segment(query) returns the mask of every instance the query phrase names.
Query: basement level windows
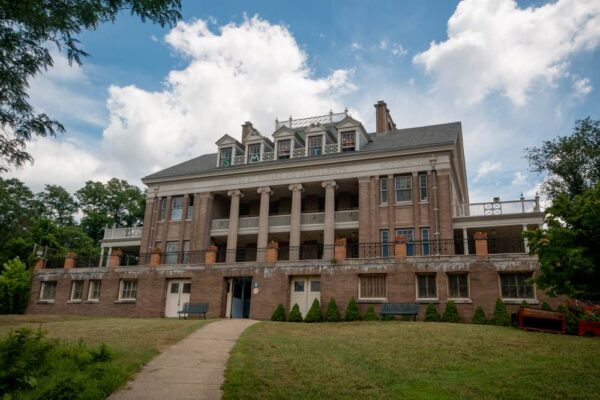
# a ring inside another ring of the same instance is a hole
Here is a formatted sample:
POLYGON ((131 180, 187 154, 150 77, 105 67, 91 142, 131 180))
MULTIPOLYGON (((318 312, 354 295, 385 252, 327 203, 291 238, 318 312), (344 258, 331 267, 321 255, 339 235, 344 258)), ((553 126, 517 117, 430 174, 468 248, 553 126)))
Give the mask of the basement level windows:
POLYGON ((100 297, 101 280, 90 280, 89 284, 88 297, 88 301, 99 301, 100 297))
POLYGON ((76 280, 72 282, 71 286, 70 301, 74 301, 79 302, 82 300, 83 284, 83 280, 76 280))
POLYGON ((55 281, 46 281, 41 283, 40 293, 39 300, 44 301, 54 301, 55 298, 57 282, 55 281))
POLYGON ((387 297, 386 292, 386 274, 370 274, 368 275, 359 275, 359 300, 386 300, 387 297))
POLYGON ((416 278, 417 282, 417 299, 426 300, 432 300, 437 299, 437 293, 436 274, 435 273, 431 274, 417 274, 416 278))
POLYGON ((277 158, 280 159, 289 159, 291 155, 291 140, 281 140, 277 142, 277 158))
POLYGON ((461 299, 469 298, 468 274, 464 273, 453 273, 447 275, 448 281, 448 294, 449 298, 457 298, 461 299))
POLYGON ((504 273, 500 274, 501 292, 503 299, 529 299, 534 298, 533 284, 529 280, 534 276, 529 272, 525 273, 504 273))
POLYGON ((119 297, 119 301, 132 301, 136 300, 137 292, 137 280, 120 280, 119 297))
POLYGON ((222 168, 223 167, 231 166, 232 164, 233 149, 230 147, 226 147, 228 148, 224 148, 220 149, 220 153, 219 164, 222 168))

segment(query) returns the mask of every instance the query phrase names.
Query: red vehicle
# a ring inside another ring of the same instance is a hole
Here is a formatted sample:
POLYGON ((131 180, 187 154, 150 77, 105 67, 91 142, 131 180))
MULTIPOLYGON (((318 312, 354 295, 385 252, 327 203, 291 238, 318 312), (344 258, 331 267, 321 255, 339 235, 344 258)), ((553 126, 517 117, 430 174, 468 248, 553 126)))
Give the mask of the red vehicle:
POLYGON ((578 330, 578 334, 581 336, 600 336, 600 322, 589 321, 581 320, 580 322, 579 320, 578 330))

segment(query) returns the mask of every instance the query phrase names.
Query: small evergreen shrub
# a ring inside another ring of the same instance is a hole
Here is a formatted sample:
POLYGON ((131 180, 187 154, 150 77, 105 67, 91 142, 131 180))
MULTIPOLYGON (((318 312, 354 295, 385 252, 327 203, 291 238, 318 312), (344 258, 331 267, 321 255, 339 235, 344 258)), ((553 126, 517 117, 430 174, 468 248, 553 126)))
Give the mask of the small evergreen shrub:
POLYGON ((299 304, 295 303, 290 312, 287 318, 288 322, 302 322, 303 318, 298 305, 299 304))
POLYGON ((461 322, 461 318, 455 303, 453 303, 455 302, 451 300, 447 302, 444 313, 443 312, 442 321, 445 322, 455 323, 459 323, 461 322))
POLYGON ((521 306, 525 308, 529 308, 530 307, 527 301, 525 300, 523 300, 521 304, 521 306))
POLYGON ((546 302, 543 302, 541 306, 541 309, 547 311, 553 311, 552 307, 546 302))
POLYGON ((496 302, 495 309, 492 317, 490 321, 491 325, 504 326, 511 326, 511 318, 507 310, 505 305, 499 297, 496 302))
POLYGON ((355 298, 352 298, 348 304, 348 305, 345 311, 345 321, 356 321, 360 320, 360 313, 359 309, 358 304, 355 298))
POLYGON ((325 315, 325 321, 330 322, 339 322, 341 319, 340 312, 336 302, 335 299, 331 298, 327 306, 326 314, 325 315))
POLYGON ((377 321, 379 320, 378 316, 375 312, 374 308, 371 304, 367 309, 365 314, 363 318, 364 321, 377 321))
POLYGON ((284 307, 280 302, 272 314, 271 319, 273 321, 285 321, 285 311, 284 307))
POLYGON ((321 309, 319 301, 315 298, 308 312, 304 321, 308 323, 318 322, 322 322, 323 318, 321 309))
POLYGON ((437 305, 433 303, 429 303, 426 309, 424 322, 439 322, 441 318, 437 310, 437 305))
POLYGON ((480 305, 476 309, 472 319, 472 323, 475 324, 487 324, 487 320, 483 309, 480 305))

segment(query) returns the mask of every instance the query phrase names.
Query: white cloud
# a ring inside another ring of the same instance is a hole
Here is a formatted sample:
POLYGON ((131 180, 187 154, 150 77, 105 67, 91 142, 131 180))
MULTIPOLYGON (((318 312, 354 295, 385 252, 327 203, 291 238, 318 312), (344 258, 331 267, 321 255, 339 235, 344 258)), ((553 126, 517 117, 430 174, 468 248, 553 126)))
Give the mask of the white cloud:
POLYGON ((427 72, 435 76, 434 90, 447 91, 456 95, 457 101, 472 104, 479 102, 491 93, 500 92, 515 104, 522 105, 527 102, 527 97, 536 84, 555 84, 556 79, 566 74, 571 56, 578 51, 595 49, 600 42, 600 2, 596 0, 561 0, 538 7, 519 8, 514 0, 465 0, 459 3, 448 23, 448 40, 438 43, 432 42, 429 49, 414 56, 413 62, 424 67, 427 72))
POLYGON ((493 172, 502 170, 501 169, 501 163, 499 162, 493 163, 489 161, 484 161, 480 163, 477 171, 477 175, 475 176, 474 181, 476 182, 483 177, 493 172))
POLYGON ((575 91, 575 95, 578 97, 582 98, 592 92, 593 88, 593 86, 592 86, 589 78, 582 78, 578 79, 575 79, 572 86, 575 91))
POLYGON ((388 45, 388 41, 386 39, 382 39, 379 44, 379 47, 382 51, 383 50, 387 49, 388 45))
POLYGON ((527 180, 527 175, 521 172, 522 171, 518 171, 514 174, 514 178, 511 183, 512 186, 522 186, 526 184, 527 180))
POLYGON ((397 57, 401 57, 407 55, 408 51, 400 44, 394 44, 392 47, 392 55, 396 56, 397 57))
POLYGON ((361 50, 362 48, 362 44, 361 44, 357 42, 352 42, 351 46, 353 50, 361 50))

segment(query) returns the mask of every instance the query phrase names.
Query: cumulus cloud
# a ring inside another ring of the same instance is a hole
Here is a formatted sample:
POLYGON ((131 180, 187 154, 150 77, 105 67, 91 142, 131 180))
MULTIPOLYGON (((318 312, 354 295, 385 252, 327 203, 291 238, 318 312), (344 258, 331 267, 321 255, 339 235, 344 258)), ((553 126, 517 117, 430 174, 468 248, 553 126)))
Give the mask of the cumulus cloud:
POLYGON ((433 41, 427 50, 414 56, 413 62, 424 67, 425 71, 435 76, 434 90, 440 90, 455 94, 458 101, 468 104, 478 103, 491 93, 500 92, 515 104, 522 105, 527 102, 527 96, 537 84, 555 84, 556 79, 566 74, 569 64, 569 57, 578 51, 596 49, 600 40, 600 3, 596 0, 561 0, 538 7, 519 8, 514 0, 463 0, 458 6, 448 22, 448 39, 438 43, 433 41))
POLYGON ((475 176, 474 181, 476 182, 483 177, 491 173, 496 171, 500 171, 501 167, 501 163, 499 162, 493 163, 489 161, 485 161, 481 163, 480 163, 477 171, 477 175, 475 176))
POLYGON ((592 92, 593 88, 593 86, 592 86, 589 78, 582 78, 578 79, 575 79, 572 86, 575 91, 575 95, 578 97, 582 98, 592 92))
POLYGON ((400 57, 407 55, 408 53, 408 51, 400 44, 394 44, 391 51, 393 56, 400 57))
POLYGON ((514 177, 511 183, 512 186, 522 186, 526 184, 527 180, 527 175, 521 172, 522 171, 517 171, 514 175, 514 177))

